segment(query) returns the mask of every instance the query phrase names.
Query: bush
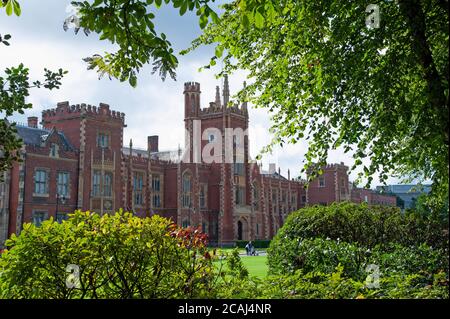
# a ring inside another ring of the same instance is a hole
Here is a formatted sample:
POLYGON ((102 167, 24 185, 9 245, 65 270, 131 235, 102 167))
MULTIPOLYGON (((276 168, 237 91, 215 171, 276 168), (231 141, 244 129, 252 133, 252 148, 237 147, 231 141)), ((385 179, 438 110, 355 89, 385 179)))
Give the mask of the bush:
MULTIPOLYGON (((364 278, 368 275, 364 271, 364 264, 367 253, 366 249, 357 246, 349 243, 327 239, 317 238, 303 240, 295 242, 295 247, 290 247, 288 251, 282 253, 283 259, 280 255, 280 263, 271 265, 271 273, 291 273, 300 268, 304 273, 315 272, 331 273, 340 265, 342 266, 346 275, 355 278, 364 278)), ((275 258, 271 254, 270 258, 275 258)), ((294 243, 291 240, 290 244, 294 243)))
POLYGON ((367 264, 375 264, 379 266, 383 274, 391 276, 398 274, 409 274, 407 275, 420 274, 430 285, 433 281, 433 276, 440 272, 448 274, 449 270, 448 257, 448 252, 440 248, 433 248, 424 243, 417 246, 406 247, 393 243, 388 246, 382 247, 378 246, 374 248, 368 258, 367 264))
POLYGON ((288 275, 278 275, 269 277, 259 289, 255 291, 253 298, 275 298, 284 299, 288 298, 315 299, 392 299, 415 298, 435 298, 449 299, 448 282, 448 277, 443 273, 439 273, 433 276, 433 280, 431 284, 423 284, 423 276, 419 274, 404 275, 400 274, 386 277, 380 277, 379 288, 370 288, 365 281, 359 281, 345 276, 343 267, 339 265, 334 272, 330 273, 314 272, 305 273, 299 270, 292 274, 288 275))
POLYGON ((67 220, 60 224, 50 219, 38 227, 31 224, 24 224, 23 230, 19 236, 13 235, 6 243, 8 249, 0 256, 0 297, 7 298, 189 298, 209 297, 212 289, 213 266, 209 255, 206 250, 206 237, 197 230, 179 228, 168 220, 158 216, 147 218, 134 217, 129 213, 118 212, 114 215, 100 216, 94 213, 77 211, 67 220), (68 271, 75 271, 73 278, 68 271))
POLYGON ((371 249, 378 246, 381 250, 395 242, 406 247, 418 245, 425 243, 433 247, 448 247, 448 232, 446 228, 449 222, 436 221, 428 217, 412 213, 403 215, 397 208, 376 206, 361 205, 350 203, 337 203, 329 206, 315 206, 302 209, 289 215, 285 223, 274 238, 268 250, 269 272, 292 272, 299 268, 298 259, 302 253, 300 243, 308 239, 321 238, 350 243, 363 249, 371 249))

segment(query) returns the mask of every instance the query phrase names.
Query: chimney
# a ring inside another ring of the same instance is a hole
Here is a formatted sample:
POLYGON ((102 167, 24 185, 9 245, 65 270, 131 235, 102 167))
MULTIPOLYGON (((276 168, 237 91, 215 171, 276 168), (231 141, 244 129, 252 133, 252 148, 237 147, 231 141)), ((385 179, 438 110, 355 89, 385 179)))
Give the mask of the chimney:
POLYGON ((159 152, 158 140, 158 136, 156 135, 152 136, 148 136, 148 150, 153 153, 154 152, 159 152))
POLYGON ((274 174, 276 171, 276 164, 274 163, 270 163, 269 166, 269 174, 274 174))
POLYGON ((37 128, 38 122, 38 117, 34 116, 30 116, 32 117, 28 117, 28 127, 37 128))

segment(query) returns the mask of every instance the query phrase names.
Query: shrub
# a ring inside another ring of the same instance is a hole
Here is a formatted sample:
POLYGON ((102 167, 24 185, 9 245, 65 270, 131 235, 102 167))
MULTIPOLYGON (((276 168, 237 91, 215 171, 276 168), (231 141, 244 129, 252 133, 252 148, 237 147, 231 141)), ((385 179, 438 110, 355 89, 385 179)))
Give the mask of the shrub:
POLYGON ((365 258, 367 253, 366 249, 349 243, 327 239, 316 238, 314 239, 308 239, 300 240, 295 243, 295 247, 291 246, 288 250, 282 251, 278 250, 272 253, 271 258, 280 260, 280 263, 273 263, 271 266, 271 273, 291 273, 298 269, 302 269, 303 273, 314 272, 332 273, 340 264, 342 266, 346 275, 356 278, 364 278, 368 275, 364 271, 364 266, 365 258), (272 255, 277 253, 277 256, 272 255))
POLYGON ((445 231, 445 227, 448 227, 448 222, 436 221, 428 217, 412 213, 403 215, 397 208, 376 206, 360 205, 346 202, 333 204, 329 206, 315 206, 302 209, 289 215, 285 223, 274 238, 268 250, 268 260, 270 272, 293 272, 301 266, 297 261, 303 253, 300 248, 300 243, 305 240, 318 238, 336 240, 349 243, 363 249, 371 249, 377 246, 381 250, 393 243, 397 243, 407 247, 426 243, 434 247, 448 247, 448 235, 445 231))
POLYGON ((158 216, 147 218, 134 217, 129 213, 118 212, 114 215, 100 216, 94 213, 77 211, 67 220, 60 224, 50 219, 38 227, 26 223, 19 237, 14 235, 6 242, 8 249, 0 256, 0 297, 7 298, 197 298, 210 296, 213 268, 210 257, 206 250, 206 237, 197 230, 179 228, 168 220, 158 216), (78 280, 67 280, 69 273, 65 270, 69 264, 79 268, 78 280))
POLYGON ((391 276, 399 274, 406 274, 411 275, 416 274, 420 274, 426 283, 430 284, 434 281, 433 276, 440 272, 448 274, 449 269, 448 258, 448 252, 440 248, 432 248, 426 244, 422 244, 415 246, 405 247, 395 243, 393 243, 388 246, 382 247, 376 246, 368 257, 367 263, 378 265, 383 274, 386 275, 391 276))
POLYGON ((423 276, 419 274, 414 274, 406 275, 398 274, 386 277, 381 277, 379 287, 377 288, 370 288, 365 281, 359 281, 345 276, 343 267, 339 265, 333 273, 311 272, 305 273, 301 270, 297 270, 294 274, 270 276, 258 290, 255 290, 255 294, 252 298, 276 298, 283 299, 290 298, 313 299, 383 299, 416 298, 438 298, 449 299, 448 284, 448 277, 443 273, 439 273, 434 276, 431 284, 423 284, 423 276))

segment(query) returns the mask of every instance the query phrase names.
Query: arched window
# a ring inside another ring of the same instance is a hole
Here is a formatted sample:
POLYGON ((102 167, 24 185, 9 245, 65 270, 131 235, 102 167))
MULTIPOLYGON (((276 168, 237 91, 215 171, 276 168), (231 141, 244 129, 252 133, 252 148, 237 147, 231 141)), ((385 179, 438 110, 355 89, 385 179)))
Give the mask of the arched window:
POLYGON ((106 172, 105 171, 104 176, 103 191, 104 189, 103 195, 107 197, 111 197, 112 195, 112 173, 108 172, 106 172))
POLYGON ((184 175, 183 173, 182 184, 182 206, 185 208, 189 208, 191 205, 191 201, 192 183, 192 179, 190 174, 189 173, 185 173, 184 175))

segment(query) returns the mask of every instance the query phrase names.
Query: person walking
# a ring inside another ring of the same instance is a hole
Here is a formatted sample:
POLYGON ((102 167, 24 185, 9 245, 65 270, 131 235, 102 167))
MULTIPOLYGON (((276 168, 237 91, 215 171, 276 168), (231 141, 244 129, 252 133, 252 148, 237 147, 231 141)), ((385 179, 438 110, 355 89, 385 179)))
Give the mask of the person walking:
POLYGON ((251 255, 252 251, 252 243, 250 240, 245 247, 246 249, 247 255, 251 255))

